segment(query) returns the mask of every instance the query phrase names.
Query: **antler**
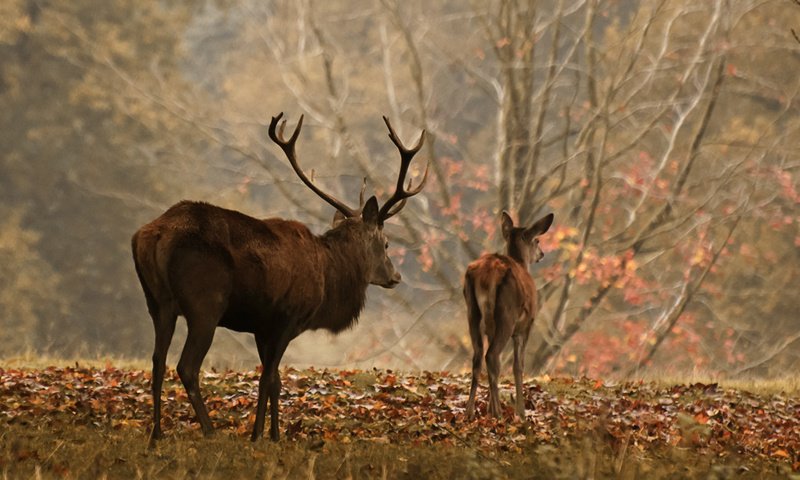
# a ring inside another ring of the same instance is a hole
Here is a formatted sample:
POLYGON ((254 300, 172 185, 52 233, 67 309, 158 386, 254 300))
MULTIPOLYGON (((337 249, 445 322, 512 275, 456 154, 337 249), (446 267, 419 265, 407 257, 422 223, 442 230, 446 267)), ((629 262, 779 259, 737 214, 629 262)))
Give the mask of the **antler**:
POLYGON ((412 182, 410 178, 407 186, 404 190, 403 186, 411 160, 421 148, 424 141, 425 131, 423 130, 415 147, 409 149, 403 145, 393 128, 389 120, 384 115, 383 119, 389 130, 389 137, 398 149, 401 156, 401 165, 395 191, 392 195, 381 208, 379 212, 379 219, 382 222, 399 212, 405 205, 407 199, 419 193, 426 183, 430 161, 426 165, 426 169, 419 185, 414 189, 412 189, 412 182))
POLYGON ((321 198, 331 205, 347 217, 355 217, 360 215, 360 210, 356 210, 349 207, 333 196, 324 192, 315 185, 305 174, 297 163, 295 148, 295 144, 301 129, 304 116, 301 115, 295 130, 289 140, 285 140, 283 134, 286 123, 286 119, 281 122, 276 135, 276 127, 283 114, 282 112, 275 117, 272 117, 268 132, 271 139, 283 150, 295 172, 302 181, 307 186, 321 198))

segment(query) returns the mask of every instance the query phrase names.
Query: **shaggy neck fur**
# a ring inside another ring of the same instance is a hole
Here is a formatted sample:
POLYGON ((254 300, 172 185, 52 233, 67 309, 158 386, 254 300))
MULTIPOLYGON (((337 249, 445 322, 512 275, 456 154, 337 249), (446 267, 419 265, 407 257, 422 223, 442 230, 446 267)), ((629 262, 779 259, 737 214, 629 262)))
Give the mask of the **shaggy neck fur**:
POLYGON ((365 250, 366 242, 363 237, 366 233, 354 222, 347 221, 322 235, 322 240, 326 247, 325 290, 323 303, 309 326, 312 329, 324 328, 336 334, 354 325, 365 304, 366 290, 369 284, 367 258, 365 250))

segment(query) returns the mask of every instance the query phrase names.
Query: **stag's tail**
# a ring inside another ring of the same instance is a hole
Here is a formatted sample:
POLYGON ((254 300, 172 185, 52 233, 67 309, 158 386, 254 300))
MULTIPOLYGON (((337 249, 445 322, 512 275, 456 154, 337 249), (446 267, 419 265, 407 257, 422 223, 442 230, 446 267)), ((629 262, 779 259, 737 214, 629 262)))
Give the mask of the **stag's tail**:
POLYGON ((169 289, 161 274, 162 269, 159 265, 158 248, 159 234, 155 232, 145 231, 144 227, 133 235, 131 242, 133 258, 136 272, 144 293, 151 315, 167 305, 159 305, 159 302, 169 304, 171 296, 169 289))
MULTIPOLYGON (((131 243, 132 247, 132 253, 135 269, 146 299, 149 308, 152 310, 155 302, 155 298, 146 278, 145 273, 145 252, 140 249, 140 231, 137 231, 132 237, 131 243)), ((150 259, 150 261, 154 261, 156 259, 150 259)))

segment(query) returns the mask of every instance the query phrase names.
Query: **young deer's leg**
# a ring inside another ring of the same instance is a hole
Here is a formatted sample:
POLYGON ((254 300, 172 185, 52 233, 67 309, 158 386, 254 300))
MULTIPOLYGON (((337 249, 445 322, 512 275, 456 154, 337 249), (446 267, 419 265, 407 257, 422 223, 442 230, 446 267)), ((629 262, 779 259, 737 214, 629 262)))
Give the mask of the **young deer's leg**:
POLYGON ((500 366, 500 362, 499 358, 509 339, 513 331, 513 326, 512 319, 503 311, 502 306, 498 305, 496 309, 494 322, 495 324, 494 335, 490 337, 489 346, 486 355, 486 362, 489 381, 489 412, 496 418, 500 418, 502 413, 498 385, 500 366))
POLYGON ((475 398, 481 370, 483 358, 483 337, 480 329, 481 315, 480 309, 476 300, 471 282, 468 278, 465 282, 464 294, 467 307, 467 313, 470 335, 473 349, 472 368, 472 375, 469 398, 467 404, 466 412, 468 419, 474 418, 475 410, 475 398))
POLYGON ((514 374, 516 391, 515 400, 515 405, 516 413, 523 421, 525 418, 523 387, 524 353, 527 340, 528 339, 521 335, 513 335, 514 357, 513 370, 514 374))
POLYGON ((151 382, 151 389, 153 401, 153 427, 150 438, 150 447, 154 446, 156 441, 162 437, 161 424, 161 391, 166 368, 166 356, 174 333, 177 317, 173 310, 165 306, 161 307, 153 303, 150 309, 150 312, 153 319, 155 332, 155 346, 152 360, 153 364, 151 382))

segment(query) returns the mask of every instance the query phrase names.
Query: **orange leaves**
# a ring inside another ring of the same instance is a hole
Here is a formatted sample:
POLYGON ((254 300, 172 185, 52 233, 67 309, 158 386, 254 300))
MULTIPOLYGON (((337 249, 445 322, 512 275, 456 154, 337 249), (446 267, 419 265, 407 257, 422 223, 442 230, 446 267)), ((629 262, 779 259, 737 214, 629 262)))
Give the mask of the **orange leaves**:
MULTIPOLYGON (((671 444, 725 457, 733 451, 800 465, 800 398, 776 395, 766 396, 721 388, 715 384, 675 385, 667 388, 644 382, 613 383, 598 379, 564 377, 527 379, 525 392, 526 428, 511 420, 514 411, 509 404, 501 421, 486 416, 486 390, 479 390, 477 408, 480 416, 471 422, 464 417, 471 376, 434 372, 407 374, 381 370, 361 371, 295 370, 288 367, 281 372, 284 387, 281 394, 281 429, 287 441, 323 440, 344 443, 361 440, 382 443, 417 444, 470 444, 489 451, 517 451, 530 441, 550 442, 568 435, 579 435, 600 431, 612 442, 633 444, 642 450, 671 444)), ((0 370, 0 430, 6 422, 26 422, 42 428, 61 429, 79 424, 97 429, 134 429, 145 431, 150 427, 152 406, 146 401, 149 381, 141 371, 48 368, 40 371, 0 370)), ((254 371, 209 374, 202 383, 215 427, 247 437, 253 425, 258 374, 254 371)), ((197 430, 197 423, 173 371, 166 380, 163 405, 165 434, 170 435, 172 430, 197 430)), ((501 395, 508 397, 514 390, 510 377, 500 382, 501 395)), ((17 454, 23 461, 30 453, 21 449, 17 454)))
MULTIPOLYGON (((582 252, 583 256, 581 262, 570 271, 570 276, 582 285, 591 282, 597 282, 603 286, 608 286, 613 282, 615 288, 624 288, 629 285, 641 291, 645 285, 643 280, 638 277, 638 264, 629 251, 616 255, 605 255, 598 253, 596 248, 584 248, 582 252)), ((625 300, 634 305, 641 303, 641 297, 628 296, 625 300)), ((565 246, 562 251, 571 252, 570 246, 565 246)), ((576 248, 573 257, 577 255, 577 244, 573 244, 576 248)))

